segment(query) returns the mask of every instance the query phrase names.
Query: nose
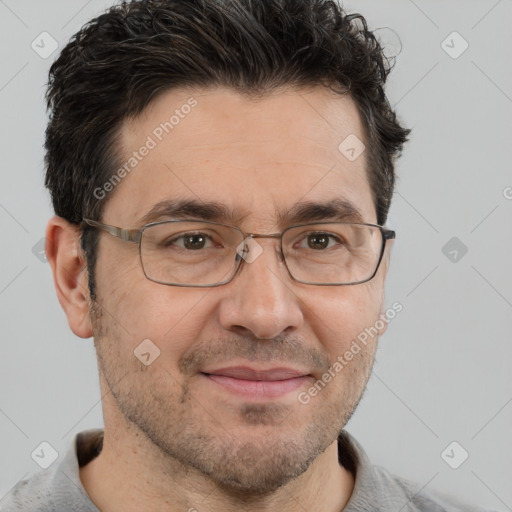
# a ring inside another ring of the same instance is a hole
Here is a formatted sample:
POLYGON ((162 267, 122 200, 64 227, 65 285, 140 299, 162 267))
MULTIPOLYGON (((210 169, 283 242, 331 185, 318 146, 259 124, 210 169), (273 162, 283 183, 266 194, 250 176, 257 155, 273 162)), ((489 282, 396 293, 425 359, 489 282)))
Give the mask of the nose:
POLYGON ((300 301, 295 289, 297 284, 290 276, 278 250, 278 242, 274 239, 258 239, 257 243, 264 249, 253 261, 246 258, 234 279, 224 287, 225 295, 220 304, 220 321, 224 329, 244 334, 250 331, 254 337, 261 339, 270 339, 299 328, 303 321, 303 315, 300 301))

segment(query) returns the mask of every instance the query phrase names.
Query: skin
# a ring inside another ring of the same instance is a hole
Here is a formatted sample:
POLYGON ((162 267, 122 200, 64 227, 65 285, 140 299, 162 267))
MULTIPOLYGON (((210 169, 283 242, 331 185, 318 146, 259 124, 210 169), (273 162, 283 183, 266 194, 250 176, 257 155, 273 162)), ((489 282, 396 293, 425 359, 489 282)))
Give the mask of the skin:
MULTIPOLYGON (((87 270, 79 247, 77 230, 59 217, 52 218, 47 227, 47 250, 58 296, 74 334, 83 338, 94 336, 99 365, 105 427, 103 452, 79 472, 83 485, 101 511, 135 510, 284 511, 302 509, 338 512, 347 504, 354 486, 354 476, 338 463, 337 437, 358 404, 370 374, 377 342, 377 336, 307 405, 296 399, 346 350, 361 331, 374 324, 384 310, 384 284, 389 254, 389 244, 377 275, 367 283, 351 286, 312 286, 293 281, 278 256, 276 239, 256 239, 264 251, 253 263, 245 263, 231 283, 214 288, 186 288, 161 285, 144 278, 135 245, 101 233, 96 274, 97 302, 92 304, 87 289, 87 270), (299 389, 277 398, 261 400, 243 398, 207 381, 201 370, 239 365, 263 368, 286 366, 306 368, 311 378, 299 389), (132 353, 142 340, 149 338, 161 351, 160 357, 146 367, 132 353)), ((162 94, 136 119, 127 120, 122 127, 120 145, 127 158, 161 122, 193 96, 198 104, 107 197, 102 222, 126 228, 140 228, 138 221, 157 202, 175 197, 219 201, 234 210, 231 223, 250 233, 276 233, 287 225, 278 221, 277 210, 286 213, 296 202, 344 198, 360 210, 365 222, 376 223, 376 214, 366 173, 365 153, 352 163, 336 149, 349 133, 365 140, 361 121, 353 100, 317 86, 306 91, 283 89, 254 102, 228 89, 176 89, 162 94)))

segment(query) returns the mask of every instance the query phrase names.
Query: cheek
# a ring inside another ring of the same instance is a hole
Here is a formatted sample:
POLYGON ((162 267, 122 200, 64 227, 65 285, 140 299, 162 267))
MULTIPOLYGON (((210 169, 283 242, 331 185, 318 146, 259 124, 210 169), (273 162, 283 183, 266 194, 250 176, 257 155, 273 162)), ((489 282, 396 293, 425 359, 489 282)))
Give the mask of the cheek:
MULTIPOLYGON (((311 312, 308 316, 316 338, 323 344, 333 360, 344 353, 359 336, 364 337, 364 333, 372 332, 382 310, 383 298, 382 288, 377 281, 373 281, 355 286, 325 288, 324 290, 318 290, 318 294, 315 294, 314 306, 310 306, 311 312)), ((377 336, 369 335, 365 340, 369 347, 375 344, 377 336)))
POLYGON ((143 276, 142 279, 124 280, 121 285, 113 287, 104 302, 106 309, 110 308, 112 322, 117 323, 116 335, 121 338, 119 342, 132 352, 145 340, 149 339, 161 352, 160 365, 164 362, 168 369, 173 369, 179 358, 200 336, 206 322, 213 312, 208 308, 207 289, 182 288, 166 286, 150 281, 143 276))
POLYGON ((161 340, 174 336, 175 332, 183 333, 183 325, 189 329, 198 324, 197 320, 201 318, 197 311, 201 309, 201 304, 208 290, 166 286, 148 280, 144 274, 136 247, 114 247, 110 244, 103 244, 96 268, 96 285, 98 300, 112 322, 125 334, 134 340, 147 338, 161 340))

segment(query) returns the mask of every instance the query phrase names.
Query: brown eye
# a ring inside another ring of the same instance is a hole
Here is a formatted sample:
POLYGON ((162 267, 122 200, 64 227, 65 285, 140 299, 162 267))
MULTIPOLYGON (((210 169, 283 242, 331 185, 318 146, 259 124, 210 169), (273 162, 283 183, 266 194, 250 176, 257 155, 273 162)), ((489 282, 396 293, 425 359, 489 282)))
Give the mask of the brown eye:
POLYGON ((213 247, 214 243, 212 237, 211 237, 204 233, 187 233, 169 238, 160 243, 160 246, 167 248, 172 248, 173 246, 192 251, 198 251, 202 249, 207 249, 213 247))
POLYGON ((324 249, 329 246, 329 236, 324 234, 313 234, 308 236, 308 247, 315 250, 324 249))
POLYGON ((207 238, 203 235, 199 234, 197 235, 188 235, 183 237, 184 243, 184 247, 188 249, 195 250, 204 248, 207 241, 207 238))

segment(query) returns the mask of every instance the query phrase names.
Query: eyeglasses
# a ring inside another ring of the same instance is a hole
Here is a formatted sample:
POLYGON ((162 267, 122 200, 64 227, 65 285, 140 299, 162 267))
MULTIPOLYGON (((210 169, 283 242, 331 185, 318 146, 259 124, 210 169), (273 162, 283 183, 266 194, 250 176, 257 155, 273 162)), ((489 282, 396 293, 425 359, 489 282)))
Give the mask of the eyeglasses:
POLYGON ((236 227, 209 221, 185 220, 169 220, 151 223, 139 229, 126 229, 105 224, 89 219, 84 219, 83 227, 91 226, 106 232, 122 240, 138 244, 141 263, 145 275, 149 280, 166 285, 190 287, 212 287, 230 283, 241 267, 242 261, 252 262, 262 249, 254 238, 279 238, 280 257, 292 279, 301 283, 315 285, 352 285, 367 282, 375 276, 383 257, 386 241, 395 238, 395 232, 375 224, 327 222, 291 225, 281 232, 267 235, 244 232, 236 227))

